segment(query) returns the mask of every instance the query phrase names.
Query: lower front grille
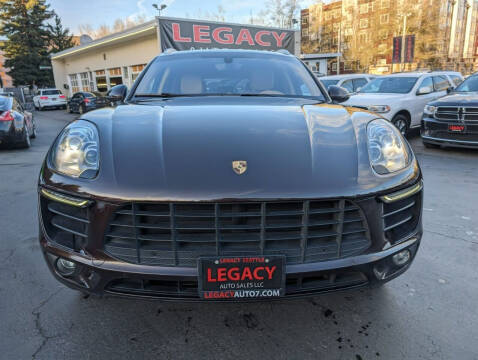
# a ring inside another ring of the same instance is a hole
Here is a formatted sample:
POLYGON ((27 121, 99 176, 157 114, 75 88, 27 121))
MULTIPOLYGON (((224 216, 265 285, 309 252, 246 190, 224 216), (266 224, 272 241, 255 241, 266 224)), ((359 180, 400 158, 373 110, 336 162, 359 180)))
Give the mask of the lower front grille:
POLYGON ((364 252, 370 245, 370 236, 366 220, 360 208, 353 202, 346 200, 316 201, 209 203, 130 203, 119 208, 111 218, 105 235, 104 243, 105 251, 114 257, 127 262, 154 265, 196 267, 198 257, 207 256, 285 255, 287 264, 308 263, 348 257, 364 252))
POLYGON ((478 123, 478 107, 438 107, 434 115, 437 120, 451 122, 449 121, 458 122, 463 122, 471 124, 478 123))
MULTIPOLYGON (((123 278, 111 281, 104 290, 113 293, 169 298, 199 299, 198 289, 198 285, 197 281, 191 281, 179 280, 175 281, 165 280, 156 280, 134 279, 123 278)), ((344 289, 359 286, 366 285, 368 280, 365 274, 361 272, 343 271, 334 271, 332 272, 324 272, 319 275, 309 274, 288 276, 286 280, 286 296, 297 296, 318 293, 326 291, 344 289)))
POLYGON ((48 237, 54 242, 69 249, 76 251, 80 250, 85 246, 87 241, 89 224, 88 215, 88 209, 76 207, 51 200, 41 196, 40 201, 42 220, 48 237))

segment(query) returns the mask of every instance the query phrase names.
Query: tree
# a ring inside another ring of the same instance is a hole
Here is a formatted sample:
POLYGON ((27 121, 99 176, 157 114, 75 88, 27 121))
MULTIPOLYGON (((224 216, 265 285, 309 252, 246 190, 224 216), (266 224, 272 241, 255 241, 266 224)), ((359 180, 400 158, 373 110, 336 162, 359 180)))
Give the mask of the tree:
POLYGON ((148 19, 143 15, 137 15, 136 17, 123 19, 119 18, 115 20, 112 27, 111 27, 106 24, 102 24, 95 29, 89 24, 81 24, 77 27, 80 34, 86 34, 95 39, 101 38, 114 33, 123 31, 138 25, 142 24, 148 19))
POLYGON ((40 70, 40 65, 49 66, 50 64, 49 53, 50 33, 46 22, 52 18, 53 14, 44 0, 2 0, 0 10, 0 22, 2 26, 0 30, 0 35, 4 35, 6 38, 2 47, 6 60, 4 66, 11 69, 7 72, 13 79, 14 86, 25 85, 50 86, 53 82, 52 72, 47 70, 40 70))
POLYGON ((48 28, 50 32, 50 52, 55 53, 74 46, 75 45, 73 41, 72 37, 69 33, 69 28, 63 28, 61 23, 61 19, 55 13, 54 18, 54 25, 49 24, 48 28))
POLYGON ((282 27, 287 27, 292 28, 295 20, 298 15, 299 7, 299 0, 268 0, 266 3, 266 9, 259 13, 259 17, 261 17, 264 19, 264 23, 268 25, 282 27))

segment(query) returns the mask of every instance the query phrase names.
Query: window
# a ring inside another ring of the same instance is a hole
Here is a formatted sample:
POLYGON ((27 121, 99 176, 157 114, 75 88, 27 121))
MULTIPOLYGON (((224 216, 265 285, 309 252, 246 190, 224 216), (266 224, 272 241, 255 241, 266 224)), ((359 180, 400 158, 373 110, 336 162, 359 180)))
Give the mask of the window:
POLYGON ((105 70, 99 70, 95 71, 96 76, 104 76, 105 74, 105 70))
POLYGON ((330 12, 326 12, 325 14, 325 18, 326 20, 330 20, 331 18, 331 13, 330 12))
POLYGON ((84 73, 80 73, 81 85, 82 91, 90 91, 89 84, 89 77, 87 72, 82 72, 84 73))
POLYGON ((108 69, 109 75, 112 76, 120 76, 122 75, 121 70, 121 68, 117 67, 119 68, 114 68, 108 69))
POLYGON ((338 31, 338 30, 340 26, 340 24, 338 23, 334 23, 333 25, 333 29, 334 31, 338 31))
POLYGON ((408 93, 412 90, 419 77, 393 76, 388 77, 384 76, 383 77, 379 77, 374 80, 370 82, 361 89, 361 93, 394 93, 403 94, 408 93))
POLYGON ((384 40, 388 38, 388 30, 386 29, 383 29, 379 30, 379 38, 382 40, 384 40))
POLYGON ((132 77, 132 81, 135 81, 138 76, 144 68, 145 68, 146 64, 142 64, 138 65, 133 65, 131 68, 132 77))
POLYGON ((368 19, 360 19, 360 27, 361 29, 369 27, 368 26, 368 19))
POLYGON ((359 78, 357 79, 353 79, 354 90, 355 92, 359 91, 362 87, 368 83, 366 79, 364 78, 359 78))
POLYGON ((421 84, 420 87, 430 87, 432 90, 433 92, 433 81, 431 77, 428 77, 424 79, 421 84))
POLYGON ((366 4, 361 4, 360 7, 360 14, 363 14, 368 13, 369 9, 369 5, 368 3, 366 4))
POLYGON ((277 96, 311 96, 323 98, 320 88, 302 63, 293 57, 280 57, 263 53, 241 53, 224 55, 219 52, 199 52, 193 57, 186 53, 175 56, 157 57, 151 64, 142 76, 136 89, 136 94, 158 94, 167 93, 171 94, 205 96, 212 94, 222 94, 231 96, 245 94, 273 94, 277 96))
POLYGON ((435 76, 433 77, 434 89, 436 91, 442 91, 448 89, 451 85, 448 80, 445 76, 435 76))
POLYGON ((341 86, 342 87, 344 88, 350 93, 354 92, 353 88, 353 84, 352 80, 347 80, 343 82, 341 86))
POLYGON ((465 80, 457 87, 455 91, 460 92, 474 92, 478 91, 478 76, 474 76, 472 75, 465 80))
POLYGON ((388 24, 389 22, 389 14, 384 14, 380 15, 380 24, 388 24))
POLYGON ((462 81, 461 77, 460 77, 456 75, 450 75, 451 78, 455 86, 456 86, 460 85, 462 81))
POLYGON ((41 93, 41 95, 59 95, 62 93, 58 90, 42 90, 41 93))
POLYGON ((367 33, 363 32, 359 34, 359 40, 361 44, 362 42, 362 44, 366 42, 367 42, 367 33))
POLYGON ((72 92, 75 93, 81 90, 80 89, 78 82, 78 79, 76 74, 70 74, 69 76, 71 87, 72 92))
POLYGON ((381 9, 385 9, 389 8, 390 4, 390 0, 381 0, 381 9))

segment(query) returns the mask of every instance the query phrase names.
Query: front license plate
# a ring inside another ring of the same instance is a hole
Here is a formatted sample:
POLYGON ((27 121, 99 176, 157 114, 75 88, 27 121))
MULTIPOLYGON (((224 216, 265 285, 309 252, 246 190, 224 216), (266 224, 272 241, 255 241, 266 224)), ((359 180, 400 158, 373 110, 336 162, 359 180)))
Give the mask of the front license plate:
POLYGON ((226 257, 200 258, 198 262, 199 281, 199 294, 201 298, 211 300, 241 300, 267 298, 275 298, 284 296, 285 292, 285 256, 257 256, 255 257, 226 257))
POLYGON ((465 128, 465 126, 463 125, 449 125, 448 128, 449 131, 452 132, 464 132, 465 128))

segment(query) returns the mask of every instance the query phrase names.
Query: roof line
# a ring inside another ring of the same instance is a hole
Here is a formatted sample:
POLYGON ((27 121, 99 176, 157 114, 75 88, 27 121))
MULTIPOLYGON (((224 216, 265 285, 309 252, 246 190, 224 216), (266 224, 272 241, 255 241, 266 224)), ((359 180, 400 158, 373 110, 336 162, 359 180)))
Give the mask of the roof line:
POLYGON ((57 53, 50 55, 51 59, 56 59, 75 53, 94 47, 105 44, 113 42, 120 39, 148 31, 156 27, 156 20, 152 20, 120 32, 115 33, 92 41, 86 44, 66 49, 57 53))

